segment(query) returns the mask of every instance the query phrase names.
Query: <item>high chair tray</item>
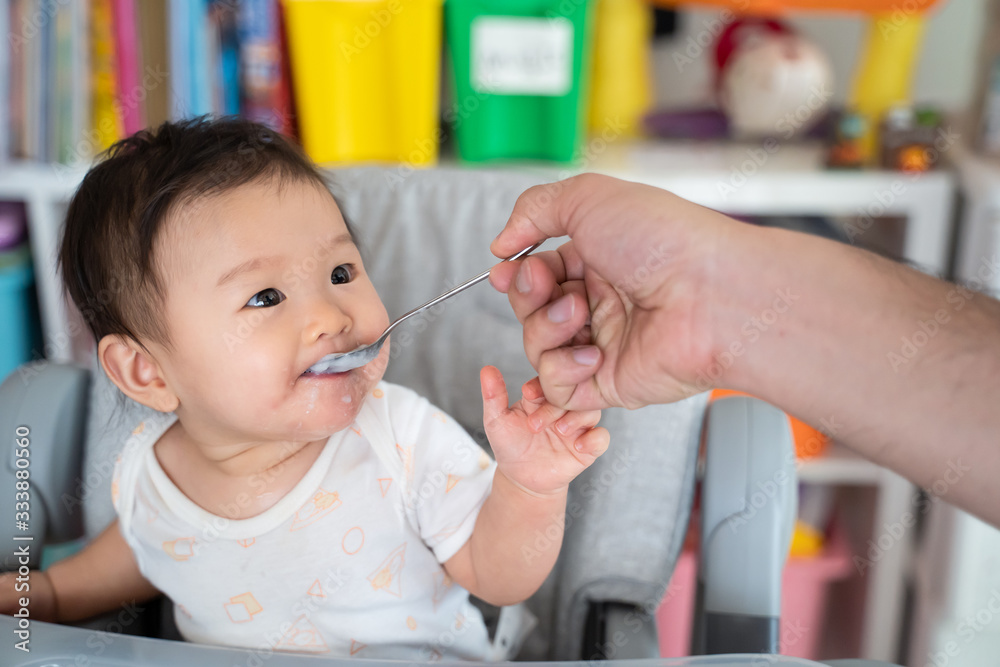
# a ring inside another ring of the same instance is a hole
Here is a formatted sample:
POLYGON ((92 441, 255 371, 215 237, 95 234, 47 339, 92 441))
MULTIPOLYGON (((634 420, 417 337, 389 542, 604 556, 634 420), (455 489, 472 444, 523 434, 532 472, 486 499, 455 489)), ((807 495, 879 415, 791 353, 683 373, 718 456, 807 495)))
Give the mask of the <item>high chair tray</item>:
MULTIPOLYGON (((365 660, 227 648, 192 644, 183 642, 100 632, 30 620, 28 653, 15 647, 22 640, 14 633, 18 628, 18 619, 8 616, 0 616, 0 665, 7 667, 76 667, 81 664, 90 667, 173 667, 179 665, 196 665, 200 667, 225 667, 261 664, 271 667, 348 666, 362 662, 373 667, 385 666, 418 665, 422 663, 382 660, 365 660)), ((639 667, 655 665, 659 667, 748 667, 765 664, 769 667, 823 667, 818 663, 793 657, 752 655, 727 655, 668 659, 636 660, 610 660, 601 663, 609 667, 639 667)), ((590 667, 591 662, 559 662, 560 667, 590 667)), ((520 665, 553 665, 557 663, 525 663, 520 665)))

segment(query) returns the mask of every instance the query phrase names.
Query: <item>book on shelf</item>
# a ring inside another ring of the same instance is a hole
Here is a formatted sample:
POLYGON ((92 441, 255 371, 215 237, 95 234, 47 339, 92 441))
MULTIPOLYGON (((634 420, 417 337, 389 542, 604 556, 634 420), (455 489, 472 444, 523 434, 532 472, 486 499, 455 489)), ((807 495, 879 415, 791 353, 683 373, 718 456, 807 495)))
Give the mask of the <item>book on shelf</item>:
POLYGON ((289 83, 291 77, 287 57, 288 50, 284 40, 283 15, 279 4, 266 0, 243 0, 238 21, 240 59, 243 65, 244 101, 243 114, 252 120, 259 122, 287 135, 293 135, 291 89, 289 83))
POLYGON ((202 115, 244 115, 291 136, 295 135, 287 50, 281 25, 280 0, 80 0, 9 0, 0 12, 0 25, 9 38, 0 50, 0 161, 15 159, 71 164, 86 163, 116 141, 145 127, 156 127, 164 121, 202 115))
POLYGON ((141 79, 142 91, 145 97, 146 124, 154 128, 170 118, 170 72, 169 55, 166 26, 168 18, 167 0, 138 0, 137 5, 137 19, 142 62, 141 79))
MULTIPOLYGON (((9 148, 9 129, 11 124, 10 113, 10 101, 11 97, 10 80, 10 48, 2 48, 0 52, 0 164, 6 161, 10 153, 9 148)), ((11 11, 0 11, 0 34, 7 35, 12 35, 10 23, 11 11)))

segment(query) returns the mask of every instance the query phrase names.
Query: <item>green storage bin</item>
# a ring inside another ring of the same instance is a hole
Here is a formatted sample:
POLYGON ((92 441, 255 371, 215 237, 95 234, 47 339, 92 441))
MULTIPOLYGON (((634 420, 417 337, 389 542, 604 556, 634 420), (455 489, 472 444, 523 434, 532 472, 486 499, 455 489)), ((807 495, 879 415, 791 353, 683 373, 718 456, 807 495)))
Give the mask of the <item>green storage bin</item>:
POLYGON ((589 80, 594 0, 445 0, 445 25, 455 100, 445 110, 445 120, 453 127, 460 158, 469 161, 505 159, 534 159, 571 162, 581 153, 584 141, 589 80))

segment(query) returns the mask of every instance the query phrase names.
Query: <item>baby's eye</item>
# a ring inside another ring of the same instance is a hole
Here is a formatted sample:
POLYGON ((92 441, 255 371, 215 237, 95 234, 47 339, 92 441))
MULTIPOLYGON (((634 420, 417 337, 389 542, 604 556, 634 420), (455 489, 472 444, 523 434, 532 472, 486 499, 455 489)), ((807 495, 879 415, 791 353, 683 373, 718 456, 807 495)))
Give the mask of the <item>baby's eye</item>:
POLYGON ((335 285, 349 283, 353 278, 353 267, 350 265, 338 265, 333 271, 331 275, 331 282, 335 285))
POLYGON ((247 302, 246 306, 255 308, 264 307, 271 307, 275 306, 281 302, 286 298, 281 292, 273 288, 269 288, 257 293, 247 302))

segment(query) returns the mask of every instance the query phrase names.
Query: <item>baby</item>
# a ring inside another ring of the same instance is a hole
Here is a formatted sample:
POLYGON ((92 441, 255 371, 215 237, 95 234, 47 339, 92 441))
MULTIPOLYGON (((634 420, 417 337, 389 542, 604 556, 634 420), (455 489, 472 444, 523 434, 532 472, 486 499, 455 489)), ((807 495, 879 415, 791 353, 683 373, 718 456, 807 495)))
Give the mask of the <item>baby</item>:
MULTIPOLYGON (((310 370, 322 357, 373 342, 390 323, 364 266, 352 231, 314 165, 281 136, 249 121, 195 119, 143 131, 116 144, 87 175, 70 204, 60 258, 65 285, 96 337, 101 367, 126 396, 156 410, 156 417, 137 424, 116 465, 112 493, 118 519, 79 553, 30 578, 33 617, 68 623, 163 593, 175 603, 175 623, 186 640, 253 649, 300 651, 359 657, 488 659, 502 657, 489 642, 483 619, 468 593, 501 607, 523 601, 538 588, 554 565, 560 542, 538 554, 534 536, 561 528, 568 484, 608 447, 608 431, 596 427, 600 412, 564 412, 545 402, 536 378, 522 388, 522 399, 510 407, 501 372, 488 365, 481 373, 485 430, 497 460, 490 459, 456 423, 410 390, 381 381, 389 353, 388 343, 373 363, 345 373, 323 374, 310 370)), ((0 585, 0 609, 12 609, 13 580, 0 585)))

